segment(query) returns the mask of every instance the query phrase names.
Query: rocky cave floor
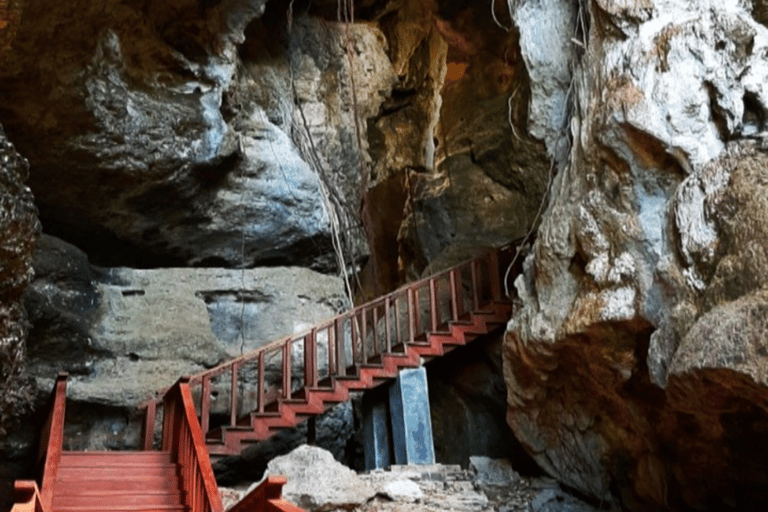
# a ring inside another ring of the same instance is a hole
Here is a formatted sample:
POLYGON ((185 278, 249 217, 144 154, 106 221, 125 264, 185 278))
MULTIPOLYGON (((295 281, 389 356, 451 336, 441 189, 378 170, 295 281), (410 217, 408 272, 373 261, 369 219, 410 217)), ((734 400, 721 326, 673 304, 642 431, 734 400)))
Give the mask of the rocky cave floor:
MULTIPOLYGON (((439 464, 415 466, 392 466, 388 469, 357 473, 334 460, 328 451, 304 445, 270 463, 266 473, 287 475, 288 481, 283 490, 284 498, 303 507, 309 512, 353 511, 358 512, 560 512, 592 512, 610 508, 594 507, 571 495, 554 480, 547 477, 528 477, 518 474, 507 459, 495 459, 479 456, 471 457, 468 470, 458 465, 439 464)), ((220 488, 225 509, 229 509, 258 484, 220 488)))

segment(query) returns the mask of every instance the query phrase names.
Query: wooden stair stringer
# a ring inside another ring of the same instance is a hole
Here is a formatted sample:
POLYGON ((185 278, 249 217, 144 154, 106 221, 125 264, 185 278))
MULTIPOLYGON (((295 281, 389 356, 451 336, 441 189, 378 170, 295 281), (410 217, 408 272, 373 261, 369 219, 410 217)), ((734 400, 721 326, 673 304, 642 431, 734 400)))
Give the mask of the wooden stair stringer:
POLYGON ((309 417, 321 414, 336 404, 349 399, 350 392, 370 389, 396 377, 401 369, 420 366, 424 361, 440 357, 456 348, 467 344, 502 327, 507 322, 512 309, 511 304, 504 302, 488 303, 475 311, 468 312, 459 321, 450 321, 433 331, 428 331, 401 347, 403 351, 376 355, 374 363, 356 365, 352 374, 344 376, 326 377, 323 386, 302 388, 289 400, 280 398, 270 406, 271 410, 263 413, 251 412, 249 416, 251 426, 221 427, 221 440, 217 443, 211 438, 207 439, 211 455, 225 455, 239 453, 245 445, 268 439, 284 428, 294 427, 309 417))

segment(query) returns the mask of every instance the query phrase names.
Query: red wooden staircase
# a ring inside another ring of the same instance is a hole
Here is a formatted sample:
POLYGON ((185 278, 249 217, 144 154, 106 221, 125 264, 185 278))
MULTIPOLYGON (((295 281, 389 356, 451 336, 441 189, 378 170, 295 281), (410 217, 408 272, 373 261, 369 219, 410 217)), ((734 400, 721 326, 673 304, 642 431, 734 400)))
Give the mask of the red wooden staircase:
MULTIPOLYGON (((40 485, 35 481, 17 481, 15 487, 15 503, 11 512, 223 512, 223 507, 194 407, 187 379, 181 378, 163 397, 164 416, 161 451, 91 452, 63 451, 63 437, 66 406, 66 373, 57 377, 52 397, 51 412, 43 432, 38 459, 42 470, 40 485)), ((250 493, 233 509, 237 512, 253 512, 259 510, 275 512, 304 512, 299 508, 279 498, 285 478, 271 477, 250 493)))
POLYGON ((142 451, 138 452, 62 452, 56 483, 57 491, 52 500, 53 510, 60 512, 88 512, 96 509, 102 511, 160 511, 183 512, 181 470, 169 451, 142 451))
MULTIPOLYGON (((207 449, 212 456, 238 454, 249 445, 266 439, 283 429, 291 427, 348 399, 350 391, 372 388, 398 375, 400 369, 419 365, 506 325, 511 313, 511 303, 502 297, 500 277, 509 257, 508 250, 494 250, 485 256, 464 263, 407 286, 320 324, 306 332, 270 344, 190 378, 207 449)), ((160 399, 151 399, 140 406, 146 409, 143 440, 145 450, 154 446, 155 418, 160 399)))
MULTIPOLYGON (((414 367, 504 326, 511 314, 511 303, 502 297, 500 277, 509 254, 504 250, 498 250, 412 284, 316 326, 305 333, 281 340, 197 375, 179 379, 176 384, 141 405, 145 410, 143 451, 88 453, 62 451, 66 400, 66 374, 58 376, 37 462, 42 469, 40 481, 16 481, 14 512, 182 512, 224 512, 208 455, 237 454, 250 443, 261 441, 349 398, 350 391, 370 388, 397 376, 401 368, 414 367), (154 452, 156 431, 162 432, 154 452), (160 430, 155 424, 158 417, 163 417, 160 430)), ((284 478, 270 477, 231 510, 235 512, 298 512, 302 510, 280 499, 284 478)))

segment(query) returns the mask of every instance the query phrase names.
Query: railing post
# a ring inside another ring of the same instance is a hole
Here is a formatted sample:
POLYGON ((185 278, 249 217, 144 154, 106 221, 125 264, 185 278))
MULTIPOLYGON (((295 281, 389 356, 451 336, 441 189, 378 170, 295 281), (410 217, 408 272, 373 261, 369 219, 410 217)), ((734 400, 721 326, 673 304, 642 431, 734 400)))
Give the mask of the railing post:
POLYGON ((418 308, 417 310, 418 294, 414 288, 408 288, 407 299, 407 307, 409 326, 409 342, 415 341, 418 322, 418 308))
MULTIPOLYGON (((238 362, 233 362, 231 366, 230 393, 230 425, 234 427, 237 423, 238 397, 239 364, 238 362)), ((260 370, 259 377, 259 385, 261 385, 261 376, 262 374, 260 370)), ((260 361, 263 357, 263 350, 259 355, 260 361)))
POLYGON ((438 325, 438 308, 437 297, 436 282, 435 278, 430 278, 428 282, 429 284, 430 317, 431 323, 431 329, 433 332, 437 331, 438 325))
POLYGON ((292 389, 291 379, 292 363, 292 338, 288 338, 283 347, 283 399, 291 399, 292 389))
POLYGON ((458 321, 459 317, 459 298, 460 296, 458 286, 456 273, 456 269, 452 269, 449 273, 449 282, 451 301, 451 305, 452 321, 458 321))
POLYGON ((396 337, 396 341, 395 346, 403 342, 401 337, 402 329, 400 318, 400 301, 398 301, 396 296, 395 301, 395 307, 394 305, 395 313, 395 321, 396 337))
POLYGON ((44 508, 48 511, 52 510, 53 491, 63 448, 64 427, 66 412, 66 391, 68 374, 63 372, 58 374, 54 385, 52 409, 50 415, 50 425, 48 436, 47 443, 41 488, 41 501, 44 508))
POLYGON ((318 378, 317 365, 317 343, 316 328, 312 328, 308 335, 304 336, 305 369, 305 387, 317 387, 318 378))
POLYGON ((336 358, 337 368, 336 375, 341 376, 346 376, 346 364, 344 352, 344 344, 345 340, 343 328, 343 320, 337 317, 334 321, 334 330, 336 341, 336 348, 337 354, 336 358))
POLYGON ((266 385, 265 374, 265 352, 261 351, 258 356, 258 389, 257 387, 258 411, 259 413, 263 413, 265 410, 265 389, 266 385))
POLYGON ((358 329, 357 326, 357 316, 354 309, 350 318, 351 328, 352 362, 355 366, 358 362, 357 334, 358 329))
POLYGON ((373 344, 373 351, 372 356, 375 356, 380 353, 379 341, 378 332, 378 311, 380 306, 377 303, 372 309, 372 317, 373 344))
POLYGON ((391 306, 391 299, 389 295, 385 297, 384 304, 385 315, 384 319, 385 323, 385 351, 387 354, 391 353, 391 346, 392 348, 391 339, 390 312, 391 306))
POLYGON ((336 374, 335 363, 335 344, 336 342, 334 330, 334 323, 331 323, 326 329, 327 346, 328 358, 328 377, 330 382, 332 383, 332 377, 336 374))
POLYGON ((154 432, 157 402, 155 398, 146 402, 146 406, 143 425, 142 426, 142 437, 143 441, 142 446, 142 450, 149 451, 153 449, 154 442, 154 432))

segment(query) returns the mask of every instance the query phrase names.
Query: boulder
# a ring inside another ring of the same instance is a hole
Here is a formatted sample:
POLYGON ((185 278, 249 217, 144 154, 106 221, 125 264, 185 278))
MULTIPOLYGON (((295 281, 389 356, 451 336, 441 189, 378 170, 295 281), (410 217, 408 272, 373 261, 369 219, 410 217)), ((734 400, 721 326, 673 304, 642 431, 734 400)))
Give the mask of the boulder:
POLYGON ((542 491, 531 501, 529 508, 530 512, 595 512, 603 508, 596 508, 582 501, 558 488, 549 488, 542 491))
MULTIPOLYGON (((27 316, 23 303, 23 292, 33 276, 32 265, 35 243, 40 233, 40 226, 32 194, 25 182, 28 176, 28 162, 17 152, 0 125, 0 509, 11 505, 5 500, 12 495, 12 482, 28 469, 29 464, 21 447, 35 441, 33 429, 19 427, 30 421, 34 396, 34 382, 28 372, 26 343, 29 327, 27 316)), ((10 36, 0 26, 0 59, 6 44, 10 43, 10 36)), ((18 8, 17 4, 12 4, 13 12, 18 8)), ((16 30, 13 23, 7 30, 16 30)))
POLYGON ((355 127, 376 112, 395 79, 378 31, 372 25, 358 24, 345 28, 302 16, 293 19, 287 32, 285 7, 266 7, 264 0, 230 1, 199 6, 188 0, 178 0, 148 8, 140 2, 110 2, 105 10, 77 0, 51 5, 43 1, 27 0, 17 42, 0 71, 4 120, 21 150, 32 154, 31 184, 47 231, 79 245, 101 266, 252 266, 256 264, 306 265, 328 271, 337 267, 330 238, 336 223, 351 264, 367 252, 363 232, 352 224, 360 204, 361 159, 366 160, 366 140, 358 147, 355 127), (348 92, 352 72, 367 79, 357 81, 357 101, 348 92), (346 59, 346 44, 358 49, 354 63, 346 59))
MULTIPOLYGON (((515 285, 523 306, 510 323, 504 351, 509 425, 542 468, 568 486, 599 501, 619 503, 632 510, 758 508, 768 504, 768 468, 759 455, 764 444, 759 432, 768 422, 765 339, 759 312, 765 308, 765 205, 766 125, 768 68, 762 56, 768 49, 768 29, 755 18, 749 4, 741 2, 600 1, 580 5, 575 18, 544 1, 515 2, 516 21, 523 41, 539 35, 545 20, 557 15, 573 21, 572 30, 557 40, 572 49, 571 112, 560 136, 570 149, 567 158, 557 160, 557 173, 536 242, 515 285)), ((536 71, 538 51, 522 44, 532 81, 542 75, 541 91, 547 91, 546 70, 536 71)), ((546 115, 533 123, 545 125, 546 115)))
POLYGON ((392 480, 394 481, 387 482, 380 493, 384 496, 394 501, 415 502, 424 497, 424 494, 416 483, 410 480, 392 480))
MULTIPOLYGON (((175 382, 181 375, 190 375, 284 337, 347 309, 342 280, 303 268, 263 268, 246 270, 174 268, 149 270, 93 267, 78 248, 49 236, 43 236, 39 242, 34 262, 37 275, 24 296, 32 325, 29 340, 29 367, 42 397, 50 392, 53 377, 60 371, 69 371, 68 397, 82 408, 69 419, 72 446, 82 449, 130 447, 136 438, 137 421, 127 412, 135 405, 175 382), (94 407, 92 414, 86 414, 87 404, 94 407)), ((228 375, 213 382, 212 393, 219 398, 212 403, 212 413, 226 414, 230 384, 228 375)), ((255 385, 253 373, 247 365, 240 374, 246 392, 255 385)), ((271 368, 272 373, 279 371, 280 364, 274 363, 271 368)), ((268 376, 269 383, 280 379, 275 375, 268 376)))
POLYGON ((376 494, 376 490, 371 487, 352 470, 335 460, 331 453, 320 448, 307 445, 302 445, 286 455, 276 458, 269 462, 265 475, 285 475, 289 481, 283 488, 283 497, 310 512, 317 512, 342 508, 352 508, 368 500, 376 494))

